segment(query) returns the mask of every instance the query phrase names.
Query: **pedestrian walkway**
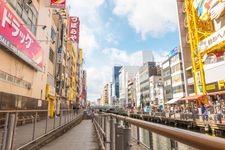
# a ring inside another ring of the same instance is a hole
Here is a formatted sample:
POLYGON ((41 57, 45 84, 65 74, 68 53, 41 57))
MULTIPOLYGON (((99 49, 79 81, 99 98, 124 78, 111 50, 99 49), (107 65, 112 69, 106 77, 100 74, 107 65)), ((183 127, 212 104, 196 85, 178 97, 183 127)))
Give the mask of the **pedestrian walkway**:
POLYGON ((81 123, 72 129, 68 131, 68 132, 45 146, 46 147, 41 148, 41 150, 98 150, 98 145, 96 136, 94 128, 92 123, 91 120, 83 120, 81 123))

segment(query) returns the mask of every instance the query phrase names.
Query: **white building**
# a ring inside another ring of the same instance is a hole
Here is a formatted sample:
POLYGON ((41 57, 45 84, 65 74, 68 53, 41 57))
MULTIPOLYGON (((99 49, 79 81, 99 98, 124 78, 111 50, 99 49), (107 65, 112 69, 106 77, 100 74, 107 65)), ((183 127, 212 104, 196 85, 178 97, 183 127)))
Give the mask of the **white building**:
POLYGON ((162 76, 152 76, 149 78, 150 88, 150 101, 154 102, 152 103, 156 105, 157 105, 165 103, 164 102, 163 87, 163 80, 162 76))
POLYGON ((140 107, 140 98, 141 94, 140 89, 140 75, 139 70, 135 76, 135 85, 136 99, 136 108, 139 107, 140 107))
POLYGON ((139 66, 123 66, 120 71, 119 80, 119 84, 120 94, 119 103, 120 107, 124 107, 128 102, 128 80, 133 79, 131 78, 135 78, 135 76, 137 73, 139 69, 139 66))
POLYGON ((141 55, 140 59, 142 59, 141 62, 142 65, 148 62, 154 62, 154 56, 152 52, 153 51, 144 50, 142 52, 141 50, 141 55))

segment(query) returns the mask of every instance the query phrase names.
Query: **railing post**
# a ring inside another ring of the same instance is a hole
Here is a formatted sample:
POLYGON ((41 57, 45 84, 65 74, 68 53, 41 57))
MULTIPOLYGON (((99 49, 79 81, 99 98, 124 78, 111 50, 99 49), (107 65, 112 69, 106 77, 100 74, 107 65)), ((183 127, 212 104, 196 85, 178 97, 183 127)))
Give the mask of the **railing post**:
POLYGON ((116 123, 115 126, 115 149, 118 150, 123 150, 123 144, 124 146, 123 141, 123 127, 119 125, 121 124, 116 123))
POLYGON ((35 116, 33 126, 33 131, 32 140, 34 140, 35 136, 36 127, 37 117, 37 113, 36 111, 35 116))
POLYGON ((110 119, 110 150, 114 150, 114 120, 111 116, 110 119))
POLYGON ((127 122, 125 122, 125 127, 123 129, 123 150, 130 150, 131 148, 131 128, 130 130, 129 126, 127 122))
POLYGON ((55 129, 56 116, 56 113, 54 113, 54 117, 53 124, 53 129, 55 129))
POLYGON ((153 132, 149 131, 149 146, 150 150, 153 150, 153 144, 152 133, 153 132))
POLYGON ((61 109, 60 113, 60 117, 59 124, 61 126, 62 119, 63 111, 61 109))
POLYGON ((9 120, 8 127, 7 138, 6 143, 5 150, 12 150, 13 147, 14 133, 16 125, 16 117, 17 117, 16 113, 13 113, 9 115, 9 120))
POLYGON ((103 116, 104 129, 103 127, 105 135, 104 140, 105 147, 106 147, 107 141, 107 129, 106 125, 107 121, 106 123, 107 116, 103 116))
POLYGON ((140 142, 140 129, 137 125, 137 143, 139 146, 140 142))
POLYGON ((5 150, 6 146, 7 138, 8 129, 9 119, 9 113, 7 113, 6 116, 5 124, 4 129, 3 144, 2 142, 3 146, 2 144, 2 150, 5 150))
POLYGON ((47 110, 46 118, 45 131, 45 135, 47 133, 48 123, 48 112, 47 110))

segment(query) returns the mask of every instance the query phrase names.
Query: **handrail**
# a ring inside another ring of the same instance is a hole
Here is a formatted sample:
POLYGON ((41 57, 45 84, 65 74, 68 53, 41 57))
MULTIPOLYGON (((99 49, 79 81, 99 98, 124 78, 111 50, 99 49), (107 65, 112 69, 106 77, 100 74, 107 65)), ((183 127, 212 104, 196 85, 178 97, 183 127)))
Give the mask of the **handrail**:
POLYGON ((49 110, 0 110, 0 113, 18 113, 31 112, 46 112, 49 110))
POLYGON ((144 121, 136 119, 130 118, 131 117, 126 117, 119 115, 111 114, 107 114, 110 116, 129 123, 142 128, 146 129, 163 136, 173 139, 177 141, 188 145, 194 147, 202 149, 208 149, 219 150, 223 150, 225 146, 225 139, 215 137, 211 137, 203 134, 198 133, 180 129, 154 123, 144 121))
POLYGON ((100 131, 104 138, 106 138, 106 135, 104 131, 97 122, 95 119, 94 122, 96 125, 99 131, 100 131))
MULTIPOLYGON (((0 113, 18 113, 31 112, 46 112, 49 110, 45 109, 41 109, 27 110, 23 110, 17 109, 19 110, 0 110, 0 113)), ((62 109, 59 111, 73 111, 73 109, 62 109)))

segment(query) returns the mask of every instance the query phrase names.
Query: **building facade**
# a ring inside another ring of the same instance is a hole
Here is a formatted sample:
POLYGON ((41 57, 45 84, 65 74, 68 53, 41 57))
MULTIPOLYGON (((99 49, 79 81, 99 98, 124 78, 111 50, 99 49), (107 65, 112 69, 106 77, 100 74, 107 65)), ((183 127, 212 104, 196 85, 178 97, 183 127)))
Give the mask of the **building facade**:
POLYGON ((150 96, 150 101, 153 105, 157 105, 164 104, 163 86, 163 81, 162 76, 154 76, 154 75, 149 78, 150 96))
POLYGON ((178 23, 179 28, 180 40, 180 49, 181 53, 182 61, 183 72, 184 80, 185 96, 194 95, 195 91, 194 90, 194 80, 192 72, 192 63, 191 54, 189 37, 187 19, 184 0, 177 0, 177 6, 179 25, 178 23))
POLYGON ((157 64, 154 62, 149 62, 145 63, 142 67, 141 66, 139 70, 140 76, 140 85, 141 101, 142 103, 149 102, 150 100, 150 96, 149 92, 150 92, 149 82, 149 78, 154 75, 158 75, 158 73, 162 73, 158 71, 159 69, 159 67, 155 65, 157 64))
POLYGON ((119 80, 120 95, 119 96, 119 106, 122 107, 126 106, 128 103, 128 82, 129 80, 134 78, 139 69, 139 66, 123 66, 120 71, 119 80))
POLYGON ((119 94, 119 79, 120 69, 123 67, 121 66, 115 66, 113 67, 112 82, 112 93, 113 91, 112 95, 114 103, 118 102, 119 94))
MULTIPOLYGON (((22 100, 27 98, 32 104, 36 103, 36 105, 31 107, 33 109, 44 106, 48 107, 50 116, 54 115, 54 110, 58 114, 60 108, 68 108, 74 99, 76 91, 74 88, 76 84, 74 78, 74 74, 78 68, 73 62, 78 62, 79 56, 77 58, 76 54, 78 47, 77 43, 68 45, 68 29, 64 27, 68 27, 69 16, 69 12, 67 8, 59 9, 50 8, 46 6, 46 1, 42 0, 34 0, 30 1, 20 0, 8 0, 6 4, 5 1, 1 0, 0 17, 0 59, 1 57, 0 66, 0 92, 15 97, 5 102, 15 103, 18 98, 22 100), (41 103, 37 101, 43 101, 41 103)), ((9 106, 8 104, 4 104, 4 107, 9 106)), ((30 103, 26 103, 27 107, 30 103)))
POLYGON ((174 98, 181 98, 185 96, 184 81, 182 65, 182 60, 181 53, 179 48, 175 48, 169 52, 168 59, 162 63, 162 72, 164 84, 164 97, 165 101, 163 102, 166 102, 174 98))

